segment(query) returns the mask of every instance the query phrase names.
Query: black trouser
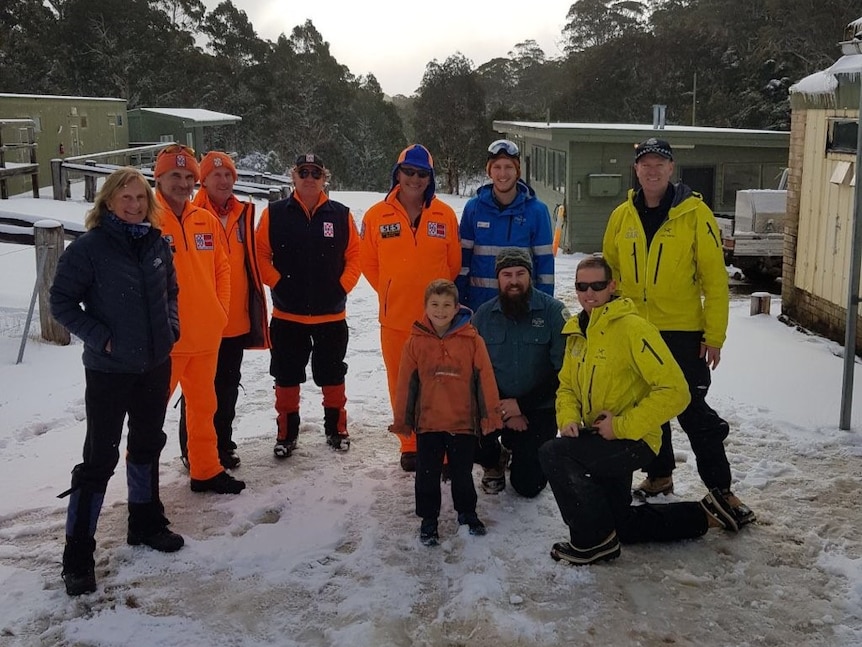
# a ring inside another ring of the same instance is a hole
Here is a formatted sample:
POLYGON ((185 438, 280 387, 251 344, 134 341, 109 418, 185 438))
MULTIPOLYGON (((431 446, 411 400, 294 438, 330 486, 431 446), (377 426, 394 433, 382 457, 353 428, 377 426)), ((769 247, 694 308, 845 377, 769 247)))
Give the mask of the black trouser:
MULTIPOLYGON (((700 357, 702 333, 697 331, 661 331, 661 335, 681 369, 689 386, 691 401, 687 408, 676 418, 688 437, 696 459, 698 472, 704 484, 709 488, 729 489, 731 481, 731 472, 724 445, 730 426, 706 402, 706 397, 711 381, 710 369, 704 358, 700 357)), ((675 467, 670 422, 662 424, 662 443, 658 456, 646 467, 649 477, 666 477, 671 475, 675 467)))
POLYGON ((523 496, 531 498, 537 496, 548 483, 540 464, 538 456, 539 448, 546 442, 554 438, 558 434, 554 409, 542 409, 523 413, 528 420, 528 429, 521 432, 506 428, 483 437, 479 441, 476 462, 485 468, 493 468, 498 466, 500 458, 500 441, 511 451, 510 482, 514 490, 523 496))
MULTIPOLYGON (((218 355, 218 362, 214 383, 217 400, 217 407, 214 417, 214 424, 217 437, 217 444, 219 453, 224 453, 236 449, 236 445, 232 440, 233 422, 236 415, 236 405, 241 377, 241 367, 243 358, 245 342, 245 335, 234 337, 226 337, 221 339, 218 355)), ((180 400, 179 441, 182 455, 187 457, 187 437, 185 400, 183 396, 180 400)))
POLYGON ((475 513, 477 496, 473 481, 472 470, 477 443, 474 434, 455 434, 444 432, 422 432, 417 435, 417 465, 415 479, 416 515, 422 518, 437 518, 440 512, 441 502, 441 475, 445 453, 448 457, 448 463, 451 480, 451 490, 454 507, 457 513, 475 513))
POLYGON ((271 342, 271 354, 270 373, 275 379, 276 385, 284 387, 295 386, 306 382, 306 368, 310 357, 313 381, 319 386, 343 385, 347 367, 344 359, 346 354, 349 335, 346 320, 316 324, 302 324, 273 317, 270 324, 271 342))
POLYGON ((169 394, 171 363, 170 358, 156 368, 141 374, 108 373, 86 369, 85 374, 86 381, 85 398, 87 421, 82 463, 75 466, 72 473, 72 489, 67 518, 67 536, 93 537, 105 490, 119 460, 119 449, 125 417, 128 413, 127 466, 131 527, 134 514, 162 523, 162 507, 158 497, 158 459, 166 441, 166 436, 162 430, 169 394))
POLYGON ((648 464, 656 455, 644 441, 620 440, 608 441, 594 434, 576 438, 566 437, 557 438, 543 445, 538 454, 564 521, 569 526, 571 543, 576 547, 587 548, 595 546, 604 541, 615 529, 622 543, 676 540, 701 536, 707 531, 708 525, 705 512, 697 502, 631 506, 632 473, 648 464))

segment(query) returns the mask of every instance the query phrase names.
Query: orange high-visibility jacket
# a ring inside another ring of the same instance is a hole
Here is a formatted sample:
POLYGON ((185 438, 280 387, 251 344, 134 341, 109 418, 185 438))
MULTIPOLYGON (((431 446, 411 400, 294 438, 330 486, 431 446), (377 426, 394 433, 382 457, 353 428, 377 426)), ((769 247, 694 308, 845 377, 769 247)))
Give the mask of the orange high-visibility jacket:
POLYGON ((177 217, 158 191, 157 198, 162 208, 161 231, 173 252, 179 290, 178 304, 180 325, 180 340, 173 346, 172 354, 196 354, 217 351, 220 345, 223 331, 227 322, 230 297, 230 266, 226 250, 226 243, 221 223, 209 212, 187 202, 181 217, 177 217))
POLYGON ((373 205, 364 215, 361 232, 360 259, 363 273, 378 295, 379 307, 379 320, 382 325, 403 331, 410 331, 414 322, 424 317, 424 292, 430 281, 440 278, 454 280, 461 268, 461 251, 457 219, 451 207, 435 197, 429 207, 423 208, 416 230, 412 230, 410 218, 397 198, 398 186, 384 200, 373 205))
MULTIPOLYGON (((255 220, 255 205, 250 202, 242 202, 234 196, 228 201, 227 222, 223 224, 227 245, 227 250, 231 271, 231 290, 228 323, 223 332, 223 337, 245 336, 244 348, 266 349, 270 347, 266 299, 263 290, 263 283, 257 261, 254 232, 255 220)), ((221 222, 219 217, 220 209, 212 203, 205 189, 201 188, 194 197, 192 203, 210 212, 221 222)))

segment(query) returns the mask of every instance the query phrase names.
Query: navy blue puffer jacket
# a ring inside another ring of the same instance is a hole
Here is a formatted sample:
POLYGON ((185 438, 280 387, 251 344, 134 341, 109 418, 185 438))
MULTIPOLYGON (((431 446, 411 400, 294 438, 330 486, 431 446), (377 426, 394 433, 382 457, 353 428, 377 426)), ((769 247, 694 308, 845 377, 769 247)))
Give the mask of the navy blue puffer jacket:
POLYGON ((83 365, 88 369, 112 373, 143 373, 163 363, 169 356, 172 346, 179 337, 179 324, 177 306, 178 288, 171 250, 158 229, 153 228, 140 238, 134 239, 127 234, 123 225, 105 214, 98 225, 70 244, 61 257, 50 293, 51 312, 55 319, 84 342, 83 365), (105 351, 108 340, 112 343, 110 352, 105 351))

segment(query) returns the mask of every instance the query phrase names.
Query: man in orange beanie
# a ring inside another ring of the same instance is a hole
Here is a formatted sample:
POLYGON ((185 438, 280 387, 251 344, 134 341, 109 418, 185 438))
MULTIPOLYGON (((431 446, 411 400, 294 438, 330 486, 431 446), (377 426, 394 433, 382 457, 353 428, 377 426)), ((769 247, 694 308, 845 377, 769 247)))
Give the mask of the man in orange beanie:
MULTIPOLYGON (((402 151, 393 167, 391 188, 385 199, 369 208, 363 219, 361 235, 361 263, 363 274, 378 294, 381 349, 386 370, 391 404, 394 410, 399 368, 403 349, 411 335, 413 324, 424 317, 425 287, 434 279, 455 279, 461 267, 461 250, 456 216, 452 208, 437 198, 432 156, 424 146, 415 143, 402 151)), ((401 445, 400 466, 405 471, 411 472, 416 470, 416 435, 398 435, 401 445)))
MULTIPOLYGON (((230 300, 227 325, 224 330, 219 348, 215 382, 217 405, 214 420, 220 464, 229 470, 239 466, 240 459, 236 452, 237 445, 232 439, 233 423, 240 382, 244 349, 265 349, 269 347, 267 308, 257 261, 254 235, 255 207, 252 202, 242 202, 234 196, 233 190, 237 177, 236 167, 231 157, 224 152, 210 151, 200 161, 201 186, 191 203, 207 210, 219 220, 225 233, 230 267, 230 300)), ((187 437, 185 403, 183 398, 179 426, 180 446, 184 460, 187 464, 187 437)))
POLYGON ((180 293, 178 300, 180 338, 171 351, 172 368, 170 386, 171 393, 180 383, 187 406, 188 452, 191 490, 197 492, 240 493, 246 484, 229 476, 219 461, 213 418, 217 404, 214 386, 219 346, 227 322, 230 294, 230 270, 223 227, 211 213, 192 204, 189 199, 200 172, 193 149, 172 143, 158 154, 154 170, 157 198, 163 210, 161 229, 174 254, 174 261, 180 293))

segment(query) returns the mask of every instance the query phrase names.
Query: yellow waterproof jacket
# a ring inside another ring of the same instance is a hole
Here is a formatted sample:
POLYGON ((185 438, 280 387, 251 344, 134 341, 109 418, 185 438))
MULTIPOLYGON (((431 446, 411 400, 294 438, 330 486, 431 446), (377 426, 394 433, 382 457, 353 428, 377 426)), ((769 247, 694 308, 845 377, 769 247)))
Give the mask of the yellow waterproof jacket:
POLYGON ((618 295, 632 299, 640 314, 662 331, 703 331, 705 344, 721 349, 725 340, 728 321, 729 303, 728 279, 725 267, 720 232, 714 215, 698 194, 685 185, 679 183, 675 188, 675 197, 667 218, 654 237, 648 251, 645 232, 634 202, 635 191, 630 190, 626 201, 612 212, 603 238, 603 255, 613 270, 618 295))
POLYGON ((577 316, 568 320, 562 332, 568 337, 556 401, 556 419, 560 428, 572 422, 585 426, 593 425, 601 411, 608 410, 614 414, 613 427, 615 436, 620 439, 643 440, 657 453, 661 445, 661 424, 675 417, 686 408, 690 400, 689 388, 681 370, 655 327, 637 314, 637 309, 630 299, 618 298, 592 311, 584 336, 577 316))

